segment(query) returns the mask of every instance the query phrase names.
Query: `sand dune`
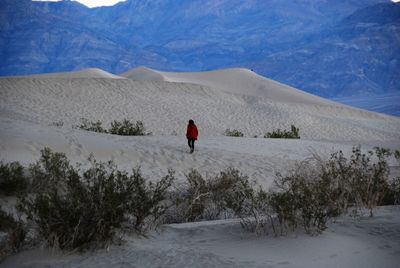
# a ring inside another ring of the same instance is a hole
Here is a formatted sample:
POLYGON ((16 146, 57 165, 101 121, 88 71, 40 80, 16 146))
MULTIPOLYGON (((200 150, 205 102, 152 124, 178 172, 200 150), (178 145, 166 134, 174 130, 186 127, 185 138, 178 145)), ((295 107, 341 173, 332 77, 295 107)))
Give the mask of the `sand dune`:
POLYGON ((77 78, 99 78, 120 79, 124 79, 124 77, 118 76, 107 72, 101 69, 97 68, 87 68, 89 69, 85 69, 78 71, 53 73, 39 74, 25 76, 25 77, 34 78, 40 78, 44 79, 49 78, 55 79, 53 78, 72 78, 70 79, 77 78))
POLYGON ((206 86, 212 89, 219 90, 229 93, 266 98, 272 101, 282 102, 297 103, 324 105, 341 105, 302 91, 261 76, 248 69, 240 68, 225 69, 221 70, 205 72, 161 72, 146 68, 138 68, 120 75, 130 79, 139 80, 166 81, 170 82, 191 83, 206 86))
POLYGON ((162 73, 159 72, 146 67, 139 67, 126 72, 121 74, 120 76, 134 80, 141 81, 164 81, 166 80, 162 73))
POLYGON ((235 69, 220 71, 205 75, 207 79, 199 84, 156 81, 136 81, 128 79, 93 78, 75 78, 75 73, 49 77, 0 78, 0 98, 1 116, 44 124, 62 121, 69 126, 79 123, 79 119, 83 117, 93 120, 100 120, 107 124, 116 119, 143 120, 149 131, 156 135, 183 134, 188 119, 192 118, 198 123, 202 136, 221 136, 227 128, 240 130, 247 136, 262 136, 267 132, 278 128, 287 129, 293 124, 300 128, 301 137, 306 139, 359 141, 372 140, 400 140, 400 119, 336 104, 288 87, 280 87, 273 81, 270 89, 265 83, 257 96, 260 84, 264 79, 248 71, 235 69), (240 87, 226 87, 219 90, 205 85, 214 81, 221 84, 228 78, 240 77, 230 82, 245 85, 254 95, 238 94, 240 87), (227 88, 232 88, 232 93, 227 88))

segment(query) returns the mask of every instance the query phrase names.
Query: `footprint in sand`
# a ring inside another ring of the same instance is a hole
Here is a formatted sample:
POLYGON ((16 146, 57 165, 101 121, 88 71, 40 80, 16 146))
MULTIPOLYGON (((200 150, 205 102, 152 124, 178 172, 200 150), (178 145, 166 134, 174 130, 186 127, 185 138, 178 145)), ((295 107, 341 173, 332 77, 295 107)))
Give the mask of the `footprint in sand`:
POLYGON ((31 141, 27 141, 29 142, 26 142, 26 146, 27 146, 29 151, 34 152, 36 152, 40 150, 38 149, 42 147, 37 143, 31 141))
POLYGON ((379 249, 391 249, 392 247, 393 246, 387 244, 385 245, 378 246, 379 249))
POLYGON ((291 263, 287 261, 281 261, 283 262, 279 262, 276 264, 281 265, 288 265, 291 263))

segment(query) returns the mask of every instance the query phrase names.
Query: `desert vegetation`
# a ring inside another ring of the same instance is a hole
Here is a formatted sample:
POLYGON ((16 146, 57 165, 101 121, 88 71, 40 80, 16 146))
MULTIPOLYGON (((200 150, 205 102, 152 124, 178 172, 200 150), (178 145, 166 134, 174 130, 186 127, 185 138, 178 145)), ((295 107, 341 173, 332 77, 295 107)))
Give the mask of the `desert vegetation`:
POLYGON ((26 237, 26 227, 24 222, 20 220, 16 220, 13 215, 4 211, 0 205, 0 233, 6 234, 4 235, 0 236, 0 259, 5 256, 11 253, 16 252, 20 249, 23 244, 26 237))
POLYGON ((2 210, 0 214, 1 231, 8 234, 7 250, 12 251, 20 247, 28 230, 26 226, 34 226, 38 239, 43 239, 49 245, 64 249, 83 249, 93 245, 98 246, 113 242, 117 234, 128 230, 143 234, 163 223, 177 223, 238 217, 244 229, 258 233, 272 233, 277 236, 303 228, 308 234, 316 234, 325 230, 330 219, 344 214, 359 215, 367 211, 371 217, 375 207, 381 205, 398 204, 400 199, 400 178, 390 178, 388 160, 391 156, 400 161, 399 153, 380 148, 364 153, 360 147, 354 147, 351 155, 347 158, 342 151, 334 153, 326 160, 316 155, 299 163, 285 174, 277 174, 272 189, 264 189, 238 170, 232 167, 222 171, 215 175, 205 177, 195 169, 187 173, 185 183, 176 183, 173 170, 169 170, 167 175, 157 180, 145 178, 138 167, 129 172, 119 170, 113 162, 97 162, 92 155, 88 160, 90 166, 83 170, 80 165, 73 166, 63 153, 52 152, 49 148, 42 149, 40 159, 25 170, 19 163, 1 164, 0 171, 3 195, 19 195, 19 200, 17 208, 26 218, 25 222, 16 219, 2 210))
POLYGON ((286 130, 282 130, 278 129, 273 131, 274 132, 267 132, 264 136, 264 138, 277 138, 296 139, 300 139, 299 132, 299 128, 297 128, 293 125, 291 125, 291 127, 290 131, 286 130))
POLYGON ((8 196, 13 195, 17 195, 26 191, 28 186, 28 182, 26 177, 24 175, 24 171, 23 166, 18 162, 6 163, 0 162, 0 194, 8 196))
POLYGON ((137 121, 134 123, 127 119, 123 119, 122 121, 114 120, 111 123, 111 127, 108 129, 104 128, 102 122, 98 120, 96 121, 90 121, 84 118, 81 118, 80 125, 76 126, 80 129, 96 132, 103 133, 107 133, 116 135, 129 136, 142 136, 151 134, 146 132, 146 130, 142 121, 137 121))
POLYGON ((232 129, 232 130, 228 128, 228 129, 225 130, 224 134, 225 136, 236 137, 244 137, 244 134, 240 131, 236 129, 232 129))

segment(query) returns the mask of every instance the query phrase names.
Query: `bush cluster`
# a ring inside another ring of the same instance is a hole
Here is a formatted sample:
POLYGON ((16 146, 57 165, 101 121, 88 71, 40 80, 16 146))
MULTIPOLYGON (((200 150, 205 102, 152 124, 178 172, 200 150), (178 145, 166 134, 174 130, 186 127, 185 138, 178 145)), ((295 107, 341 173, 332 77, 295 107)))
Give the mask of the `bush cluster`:
POLYGON ((0 205, 0 232, 6 233, 4 241, 0 241, 0 258, 5 256, 12 252, 16 252, 22 245, 26 235, 26 230, 23 222, 15 220, 13 216, 5 212, 0 205))
POLYGON ((225 136, 236 137, 244 137, 244 134, 238 130, 234 129, 233 130, 229 129, 226 129, 224 133, 225 136))
POLYGON ((176 191, 171 193, 170 199, 172 203, 166 215, 166 223, 176 223, 206 220, 211 220, 238 217, 241 219, 241 226, 246 229, 253 232, 265 232, 268 223, 273 223, 273 218, 268 201, 268 194, 260 188, 255 190, 252 184, 247 176, 241 174, 239 170, 232 168, 228 168, 217 175, 213 177, 205 178, 197 171, 193 170, 186 175, 187 182, 176 191))
POLYGON ((245 188, 251 189, 247 176, 242 175, 237 169, 229 168, 214 177, 205 178, 196 170, 191 170, 186 176, 187 181, 175 191, 171 193, 170 198, 171 205, 166 216, 166 222, 171 223, 190 222, 204 220, 213 220, 232 216, 236 197, 238 192, 245 188))
POLYGON ((80 121, 80 125, 78 125, 78 128, 88 131, 103 133, 107 133, 108 131, 102 126, 102 122, 99 120, 95 121, 97 122, 89 121, 89 120, 85 118, 81 118, 80 121))
POLYGON ((291 129, 290 131, 286 130, 282 130, 278 129, 273 131, 274 132, 267 132, 264 136, 264 138, 277 138, 296 139, 300 139, 299 132, 299 128, 297 128, 293 125, 291 125, 291 129))
MULTIPOLYGON (((367 208, 372 216, 374 207, 378 205, 398 204, 400 200, 400 178, 389 179, 388 157, 392 155, 400 161, 399 153, 380 148, 363 153, 360 147, 354 147, 351 156, 346 158, 341 151, 332 154, 327 161, 316 156, 300 163, 285 175, 277 174, 273 189, 266 191, 251 182, 248 177, 240 173, 237 169, 229 168, 212 177, 203 177, 197 170, 191 170, 186 176, 186 182, 179 185, 173 191, 174 173, 170 170, 167 175, 157 182, 149 182, 142 175, 139 168, 133 169, 131 173, 118 170, 113 162, 99 163, 93 157, 89 157, 90 167, 84 170, 79 167, 72 166, 64 154, 53 152, 48 148, 42 149, 40 159, 30 166, 26 174, 18 163, 4 164, 0 165, 1 183, 6 181, 7 193, 30 192, 20 198, 19 208, 38 228, 40 234, 51 245, 64 249, 81 248, 91 244, 100 245, 113 239, 117 230, 131 229, 141 233, 161 223, 173 223, 220 219, 231 217, 240 217, 242 227, 253 232, 282 235, 301 226, 309 234, 322 232, 326 228, 328 220, 351 210, 358 213, 367 208)), ((6 226, 18 227, 10 233, 12 248, 18 248, 26 233, 23 224, 14 222, 10 215, 0 212, 1 231, 6 226)))
POLYGON ((4 195, 10 196, 11 195, 20 194, 26 191, 28 186, 28 181, 24 174, 24 170, 21 164, 17 162, 8 163, 4 164, 1 160, 0 162, 0 193, 4 195))
POLYGON ((342 151, 332 154, 328 160, 323 160, 317 156, 300 163, 286 175, 277 174, 273 189, 267 192, 259 187, 253 187, 248 178, 232 167, 211 178, 205 178, 195 170, 186 175, 187 182, 172 194, 171 200, 172 204, 167 215, 167 222, 181 222, 205 220, 210 220, 235 216, 240 218, 242 227, 248 230, 259 233, 272 231, 277 235, 282 235, 301 226, 309 234, 319 233, 326 229, 328 220, 348 212, 350 207, 353 213, 360 213, 364 209, 368 209, 372 217, 374 206, 385 204, 394 204, 399 201, 400 178, 390 180, 387 159, 392 153, 387 149, 377 148, 364 154, 359 147, 354 147, 350 157, 346 158, 342 151))
POLYGON ((117 121, 115 120, 111 123, 111 127, 108 132, 112 134, 118 135, 129 136, 141 136, 146 135, 144 126, 142 121, 138 121, 134 124, 125 118, 122 122, 117 121))
POLYGON ((123 121, 119 121, 115 120, 111 122, 111 128, 107 130, 102 126, 102 122, 98 120, 99 121, 93 122, 88 120, 84 118, 81 118, 81 124, 77 127, 84 130, 102 133, 108 133, 117 135, 128 136, 137 136, 150 135, 146 131, 144 125, 142 121, 137 121, 134 123, 127 119, 123 119, 123 121))
POLYGON ((348 160, 341 151, 331 155, 330 159, 325 161, 316 156, 312 159, 302 162, 286 176, 278 175, 275 181, 275 190, 269 193, 269 203, 279 222, 282 231, 301 226, 309 233, 320 232, 326 228, 326 224, 329 219, 347 212, 351 208, 353 213, 358 214, 365 208, 373 217, 373 209, 378 205, 382 205, 384 199, 389 204, 394 204, 399 196, 399 179, 391 180, 389 176, 389 167, 386 159, 392 154, 388 149, 378 148, 363 154, 359 146, 353 147, 352 154, 348 160))
POLYGON ((165 198, 166 192, 171 185, 174 178, 172 172, 157 183, 147 182, 142 176, 139 169, 134 169, 132 176, 124 171, 119 171, 113 162, 99 163, 92 157, 90 159, 91 167, 84 171, 72 167, 64 154, 51 152, 49 148, 42 150, 42 155, 39 161, 31 167, 33 174, 34 193, 21 199, 19 209, 25 213, 29 219, 36 223, 39 229, 39 233, 47 240, 49 244, 64 249, 80 248, 89 244, 106 242, 112 239, 117 228, 121 228, 124 222, 131 222, 131 227, 141 233, 145 227, 145 221, 150 218, 154 221, 164 212, 162 202, 165 198))

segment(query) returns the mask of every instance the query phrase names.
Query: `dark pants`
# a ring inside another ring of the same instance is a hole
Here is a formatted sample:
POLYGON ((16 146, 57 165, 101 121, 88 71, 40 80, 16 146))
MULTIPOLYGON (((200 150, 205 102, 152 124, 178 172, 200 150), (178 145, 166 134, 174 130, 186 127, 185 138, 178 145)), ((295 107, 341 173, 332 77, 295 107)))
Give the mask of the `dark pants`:
POLYGON ((194 146, 195 140, 193 139, 189 139, 188 137, 188 144, 192 151, 194 150, 194 146))

